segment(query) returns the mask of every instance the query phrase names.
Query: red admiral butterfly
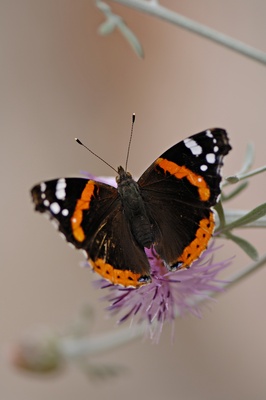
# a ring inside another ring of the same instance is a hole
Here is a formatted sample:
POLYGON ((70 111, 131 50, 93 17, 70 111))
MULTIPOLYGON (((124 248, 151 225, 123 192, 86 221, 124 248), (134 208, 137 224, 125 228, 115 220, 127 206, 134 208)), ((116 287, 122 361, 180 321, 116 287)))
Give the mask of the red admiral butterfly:
POLYGON ((65 236, 67 241, 71 243, 78 249, 84 249, 93 269, 112 283, 135 288, 151 282, 150 266, 144 248, 153 248, 170 271, 188 268, 206 248, 214 229, 214 218, 211 207, 215 205, 220 192, 220 170, 223 164, 223 158, 231 150, 226 131, 218 127, 198 133, 176 144, 161 155, 143 174, 137 182, 133 180, 131 174, 118 166, 117 188, 90 179, 78 178, 62 178, 41 183, 33 187, 31 191, 36 210, 42 213, 47 211, 59 224, 59 229, 65 236))

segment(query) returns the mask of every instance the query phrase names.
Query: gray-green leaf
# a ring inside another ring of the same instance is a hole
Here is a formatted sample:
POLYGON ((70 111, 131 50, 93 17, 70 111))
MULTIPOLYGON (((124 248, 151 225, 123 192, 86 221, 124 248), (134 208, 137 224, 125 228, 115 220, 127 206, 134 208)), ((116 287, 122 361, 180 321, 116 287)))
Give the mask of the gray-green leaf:
POLYGON ((231 240, 237 244, 251 259, 255 261, 258 260, 258 253, 255 247, 249 243, 249 242, 242 238, 233 234, 228 232, 225 236, 226 238, 231 240))
POLYGON ((222 228, 221 232, 229 231, 235 228, 238 228, 249 223, 251 223, 262 217, 266 215, 266 203, 264 203, 254 209, 248 213, 244 216, 231 223, 227 225, 222 228))
POLYGON ((109 34, 113 32, 117 24, 117 23, 113 18, 109 18, 99 26, 98 31, 99 34, 104 36, 109 34))
POLYGON ((127 25, 121 19, 121 21, 117 26, 120 31, 132 47, 139 57, 143 58, 144 56, 144 52, 142 47, 138 39, 131 29, 129 29, 127 25))

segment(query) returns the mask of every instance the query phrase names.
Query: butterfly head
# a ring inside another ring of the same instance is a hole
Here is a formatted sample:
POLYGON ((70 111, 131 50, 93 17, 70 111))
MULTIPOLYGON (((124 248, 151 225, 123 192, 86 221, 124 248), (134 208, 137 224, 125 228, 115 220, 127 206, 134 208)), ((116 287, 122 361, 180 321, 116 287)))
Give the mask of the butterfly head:
POLYGON ((118 185, 129 180, 132 180, 132 176, 129 172, 125 171, 123 167, 121 166, 119 166, 118 169, 118 176, 116 177, 116 181, 118 185))

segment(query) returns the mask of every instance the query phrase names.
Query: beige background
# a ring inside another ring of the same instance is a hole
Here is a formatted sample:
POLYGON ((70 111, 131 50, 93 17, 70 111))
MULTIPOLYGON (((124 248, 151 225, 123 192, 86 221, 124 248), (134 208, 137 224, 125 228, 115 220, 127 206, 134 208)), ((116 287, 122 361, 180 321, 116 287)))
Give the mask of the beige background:
MULTIPOLYGON (((88 381, 73 365, 60 374, 48 377, 38 377, 15 370, 8 362, 6 356, 8 346, 18 340, 22 334, 40 326, 61 329, 75 316, 82 305, 89 302, 95 307, 97 315, 93 333, 116 329, 114 320, 104 320, 104 304, 98 301, 100 294, 91 286, 92 274, 78 267, 83 256, 68 247, 45 219, 34 213, 29 194, 31 186, 43 179, 77 175, 81 169, 96 174, 111 174, 107 167, 75 144, 73 137, 78 136, 100 155, 116 167, 124 162, 130 127, 131 113, 136 111, 137 119, 129 164, 131 173, 137 176, 166 148, 187 136, 209 127, 220 126, 228 129, 234 150, 226 160, 225 175, 236 172, 242 161, 247 142, 252 140, 256 147, 256 167, 265 164, 266 69, 261 65, 167 23, 117 5, 113 6, 125 19, 141 40, 145 50, 145 60, 138 59, 123 38, 117 33, 105 38, 97 36, 97 28, 104 18, 89 0, 0 0, 1 80, 1 229, 0 334, 2 358, 0 364, 0 400, 31 399, 123 399, 132 400, 137 398, 194 400, 251 399, 261 400, 266 398, 266 345, 265 292, 266 273, 263 269, 220 297, 201 320, 191 317, 176 321, 175 343, 171 344, 169 327, 165 328, 159 345, 137 341, 100 357, 95 360, 126 365, 127 371, 118 378, 98 383, 88 381)), ((189 17, 266 51, 266 1, 207 1, 169 1, 164 4, 189 17)), ((265 175, 253 179, 248 190, 229 206, 249 209, 265 201, 265 175)), ((245 266, 250 260, 232 244, 226 242, 221 257, 225 258, 236 254, 236 259, 228 274, 245 266)), ((240 232, 263 252, 265 248, 265 232, 261 230, 240 232)))

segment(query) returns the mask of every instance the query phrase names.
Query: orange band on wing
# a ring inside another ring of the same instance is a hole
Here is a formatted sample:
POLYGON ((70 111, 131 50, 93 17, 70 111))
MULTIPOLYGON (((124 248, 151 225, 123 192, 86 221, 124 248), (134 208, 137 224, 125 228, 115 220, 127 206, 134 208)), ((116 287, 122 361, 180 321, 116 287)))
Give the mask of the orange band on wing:
POLYGON ((81 242, 85 239, 85 235, 81 225, 83 218, 83 210, 88 209, 90 205, 90 202, 94 192, 95 186, 94 182, 90 180, 89 180, 86 185, 81 195, 81 197, 77 202, 74 212, 71 218, 71 225, 73 233, 74 238, 78 241, 81 242))
POLYGON ((205 218, 200 220, 199 227, 196 232, 196 236, 194 240, 186 247, 181 255, 176 262, 182 262, 183 264, 179 269, 187 268, 197 259, 198 259, 201 254, 207 247, 207 245, 212 235, 215 225, 214 220, 214 216, 211 211, 209 218, 205 218))
POLYGON ((109 281, 115 285, 121 285, 125 287, 132 287, 136 288, 144 285, 148 283, 147 281, 138 282, 142 275, 140 274, 134 273, 128 270, 120 270, 116 269, 111 265, 107 263, 102 259, 99 258, 94 261, 93 262, 90 258, 89 261, 95 271, 101 275, 105 279, 109 281))
POLYGON ((166 160, 168 159, 159 158, 156 162, 165 172, 169 172, 170 174, 175 176, 177 179, 181 179, 186 178, 192 185, 197 187, 200 199, 200 200, 205 201, 209 200, 210 196, 210 190, 207 184, 203 178, 199 175, 193 172, 184 166, 180 166, 175 163, 171 161, 166 160))

